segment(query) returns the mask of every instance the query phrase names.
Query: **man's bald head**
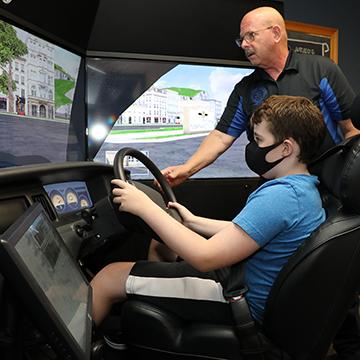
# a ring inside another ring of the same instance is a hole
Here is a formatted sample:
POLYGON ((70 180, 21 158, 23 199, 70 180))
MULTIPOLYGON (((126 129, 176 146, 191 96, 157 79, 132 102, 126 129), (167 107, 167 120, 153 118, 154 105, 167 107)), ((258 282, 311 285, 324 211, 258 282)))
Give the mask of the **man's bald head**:
POLYGON ((260 7, 252 10, 245 14, 241 21, 241 29, 245 25, 252 24, 256 28, 265 28, 269 26, 278 26, 284 38, 285 42, 287 42, 287 35, 285 23, 284 19, 280 13, 274 8, 270 7, 260 7))
POLYGON ((260 7, 250 11, 243 16, 242 22, 248 20, 248 19, 255 20, 264 26, 277 25, 281 26, 284 30, 285 28, 285 22, 282 16, 275 8, 269 7, 260 7))

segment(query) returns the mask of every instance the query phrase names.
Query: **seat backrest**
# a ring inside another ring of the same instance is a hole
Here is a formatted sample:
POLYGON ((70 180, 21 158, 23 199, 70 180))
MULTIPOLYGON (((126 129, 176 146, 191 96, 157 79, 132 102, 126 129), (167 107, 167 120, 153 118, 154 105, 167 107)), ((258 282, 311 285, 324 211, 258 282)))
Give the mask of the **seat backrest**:
POLYGON ((299 360, 320 359, 324 357, 335 334, 345 317, 348 310, 354 301, 357 291, 360 287, 360 190, 358 184, 360 180, 360 137, 357 136, 337 147, 319 160, 321 165, 319 175, 323 188, 338 199, 341 206, 329 216, 323 225, 312 234, 290 259, 281 271, 273 286, 268 299, 264 315, 263 327, 265 332, 270 339, 294 359, 299 360))

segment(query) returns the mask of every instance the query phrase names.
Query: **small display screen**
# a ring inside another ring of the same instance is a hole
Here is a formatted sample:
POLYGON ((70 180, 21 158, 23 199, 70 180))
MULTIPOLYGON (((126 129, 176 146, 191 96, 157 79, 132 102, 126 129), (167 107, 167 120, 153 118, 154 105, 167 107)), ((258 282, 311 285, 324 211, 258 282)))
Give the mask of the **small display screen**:
POLYGON ((85 351, 85 334, 87 302, 88 296, 88 287, 81 275, 61 243, 58 235, 53 227, 46 218, 45 214, 40 214, 29 228, 19 240, 15 246, 16 250, 46 295, 50 303, 55 309, 83 350, 85 351))
POLYGON ((81 181, 74 181, 72 182, 66 182, 44 185, 44 188, 48 195, 58 214, 64 214, 75 211, 87 208, 92 207, 92 202, 85 182, 81 181))
POLYGON ((27 301, 37 305, 31 307, 31 312, 42 325, 42 330, 46 329, 49 336, 56 328, 58 334, 63 334, 63 340, 77 355, 77 359, 88 359, 91 336, 91 320, 90 309, 91 289, 74 260, 71 257, 62 239, 56 229, 46 215, 41 206, 38 204, 33 206, 2 235, 0 245, 0 260, 6 276, 14 277, 14 285, 27 301))

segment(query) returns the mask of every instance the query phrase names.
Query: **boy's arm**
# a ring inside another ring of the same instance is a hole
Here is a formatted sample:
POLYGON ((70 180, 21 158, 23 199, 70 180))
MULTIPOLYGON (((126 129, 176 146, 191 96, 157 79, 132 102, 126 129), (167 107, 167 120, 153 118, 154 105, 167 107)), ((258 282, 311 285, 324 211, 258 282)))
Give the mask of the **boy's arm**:
POLYGON ((113 190, 114 198, 114 203, 121 203, 119 210, 130 212, 142 218, 160 237, 172 250, 194 267, 201 271, 208 271, 233 264, 246 258, 259 249, 259 245, 238 226, 232 223, 225 227, 212 237, 207 239, 187 228, 171 217, 151 200, 142 192, 138 190, 132 185, 120 180, 113 180, 112 182, 120 187, 113 190))
POLYGON ((160 237, 173 251, 190 264, 197 269, 204 272, 231 265, 245 259, 259 249, 259 245, 238 226, 232 223, 225 227, 209 239, 207 239, 184 226, 171 217, 155 204, 151 203, 154 205, 144 207, 138 214, 160 237))
POLYGON ((223 229, 231 224, 232 222, 230 221, 211 219, 203 217, 195 216, 192 222, 191 223, 183 224, 195 232, 207 237, 213 236, 214 235, 223 229))
POLYGON ((169 202, 168 206, 177 209, 183 221, 183 225, 196 232, 197 233, 207 237, 213 236, 214 234, 218 232, 231 223, 230 221, 226 221, 213 219, 197 216, 192 213, 184 206, 178 203, 169 202))

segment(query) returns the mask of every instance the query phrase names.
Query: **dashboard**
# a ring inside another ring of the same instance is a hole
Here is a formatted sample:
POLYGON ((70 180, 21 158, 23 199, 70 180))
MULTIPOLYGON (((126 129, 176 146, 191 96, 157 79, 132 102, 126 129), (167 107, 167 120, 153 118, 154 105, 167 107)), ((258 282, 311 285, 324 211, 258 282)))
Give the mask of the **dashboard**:
MULTIPOLYGON (((4 232, 28 207, 35 203, 40 203, 61 235, 72 254, 77 257, 82 243, 86 240, 85 233, 89 237, 94 235, 89 227, 89 220, 84 217, 84 209, 90 214, 96 203, 109 196, 111 189, 110 181, 114 176, 112 166, 93 162, 63 162, 65 163, 42 164, 0 169, 0 233, 4 232), (88 231, 79 231, 84 229, 88 231)), ((123 231, 119 227, 113 231, 123 231)), ((103 221, 105 216, 97 221, 103 221)))
MULTIPOLYGON (((148 246, 147 240, 142 233, 138 234, 131 230, 133 219, 129 219, 126 214, 114 210, 110 197, 111 193, 111 181, 114 177, 113 167, 109 164, 87 161, 48 163, 4 168, 0 169, 0 235, 12 224, 34 203, 40 203, 45 210, 47 215, 57 229, 74 258, 81 260, 83 255, 89 259, 90 253, 94 254, 94 264, 93 269, 111 261, 131 261, 146 258, 148 246), (99 249, 102 253, 97 256, 99 249), (102 264, 96 263, 103 260, 102 264)), ((222 179, 218 181, 196 179, 187 182, 175 190, 175 194, 182 204, 201 216, 213 218, 231 219, 245 203, 248 196, 258 185, 258 178, 249 179, 222 179)), ((141 180, 142 184, 152 186, 152 180, 141 180)))

